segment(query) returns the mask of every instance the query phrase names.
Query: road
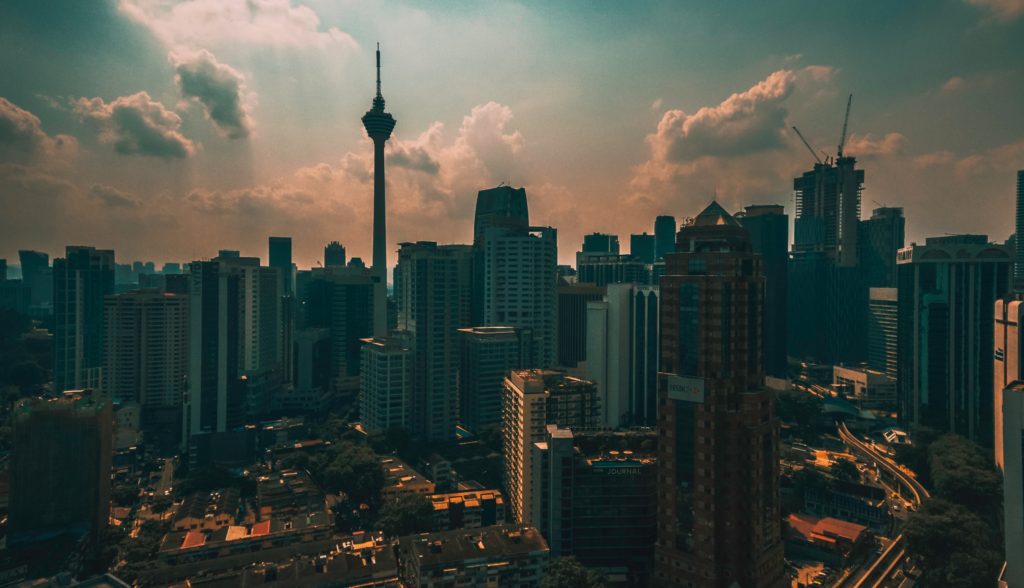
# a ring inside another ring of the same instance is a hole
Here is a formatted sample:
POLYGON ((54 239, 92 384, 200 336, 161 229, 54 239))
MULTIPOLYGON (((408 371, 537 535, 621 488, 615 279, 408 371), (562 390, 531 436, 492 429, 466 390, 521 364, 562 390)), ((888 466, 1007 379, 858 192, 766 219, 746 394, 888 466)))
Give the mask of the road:
MULTIPOLYGON (((862 574, 851 574, 837 584, 835 588, 879 588, 885 585, 907 556, 902 534, 899 534, 866 568, 862 574)), ((923 499, 929 496, 928 491, 912 476, 908 474, 897 464, 890 459, 859 439, 849 431, 845 423, 840 421, 837 425, 840 438, 852 449, 854 453, 869 463, 873 463, 890 474, 897 483, 908 490, 915 508, 919 507, 923 499)))

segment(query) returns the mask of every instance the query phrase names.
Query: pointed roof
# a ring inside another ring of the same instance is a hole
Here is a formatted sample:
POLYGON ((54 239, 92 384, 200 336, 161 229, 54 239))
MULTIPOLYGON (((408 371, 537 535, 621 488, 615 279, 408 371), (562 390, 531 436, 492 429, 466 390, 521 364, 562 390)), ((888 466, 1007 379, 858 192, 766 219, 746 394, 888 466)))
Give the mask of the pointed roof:
POLYGON ((740 223, 714 200, 705 208, 705 209, 694 218, 693 225, 698 226, 724 225, 735 226, 741 226, 740 223))

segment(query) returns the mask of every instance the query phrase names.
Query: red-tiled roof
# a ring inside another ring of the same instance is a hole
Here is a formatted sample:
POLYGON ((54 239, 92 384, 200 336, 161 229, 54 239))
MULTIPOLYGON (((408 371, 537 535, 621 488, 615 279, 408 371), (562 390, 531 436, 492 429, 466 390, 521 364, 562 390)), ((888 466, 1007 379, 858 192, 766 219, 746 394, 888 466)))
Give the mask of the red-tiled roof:
POLYGON ((270 533, 270 521, 268 520, 254 524, 251 529, 250 536, 259 536, 266 535, 270 533))
POLYGON ((180 549, 186 549, 194 547, 198 547, 204 545, 206 541, 206 534, 200 531, 189 531, 186 535, 180 549))

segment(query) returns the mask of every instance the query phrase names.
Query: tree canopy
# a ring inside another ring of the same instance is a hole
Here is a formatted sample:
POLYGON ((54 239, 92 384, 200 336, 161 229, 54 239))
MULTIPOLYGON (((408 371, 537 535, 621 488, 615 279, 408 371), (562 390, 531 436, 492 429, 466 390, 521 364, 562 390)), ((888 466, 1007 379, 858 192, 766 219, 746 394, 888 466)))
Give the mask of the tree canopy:
POLYGON ((418 533, 429 532, 432 524, 433 508, 431 502, 427 497, 417 494, 403 495, 396 500, 388 501, 381 507, 376 524, 388 538, 418 533))
POLYGON ((573 557, 560 557, 551 561, 546 574, 541 582, 541 588, 605 588, 607 584, 603 575, 596 571, 585 567, 573 557))
POLYGON ((921 558, 920 568, 923 572, 921 586, 945 586, 953 588, 987 588, 993 585, 1003 559, 996 531, 979 517, 964 507, 940 498, 931 498, 922 505, 921 509, 909 518, 903 532, 907 542, 908 551, 921 558))

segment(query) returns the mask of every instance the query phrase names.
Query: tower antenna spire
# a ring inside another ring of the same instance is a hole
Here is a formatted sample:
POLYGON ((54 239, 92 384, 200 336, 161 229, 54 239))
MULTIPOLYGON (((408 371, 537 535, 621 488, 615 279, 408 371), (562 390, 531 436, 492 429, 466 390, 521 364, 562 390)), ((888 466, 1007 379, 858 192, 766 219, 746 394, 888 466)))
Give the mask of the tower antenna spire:
POLYGON ((380 97, 382 96, 381 91, 381 78, 380 74, 381 66, 381 62, 380 45, 378 41, 377 45, 376 56, 377 77, 376 84, 377 96, 380 97))

